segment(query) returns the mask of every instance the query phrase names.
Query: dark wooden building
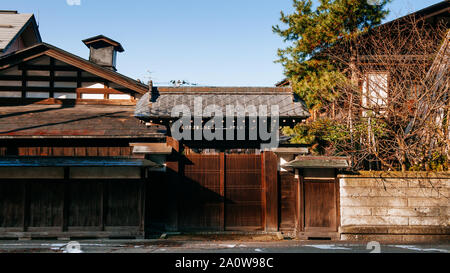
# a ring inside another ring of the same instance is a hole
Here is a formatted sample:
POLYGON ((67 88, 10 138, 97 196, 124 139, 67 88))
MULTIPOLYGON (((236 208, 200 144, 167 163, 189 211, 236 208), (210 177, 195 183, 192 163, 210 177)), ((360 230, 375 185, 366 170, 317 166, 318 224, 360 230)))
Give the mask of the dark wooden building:
MULTIPOLYGON (((169 143, 176 150, 167 160, 167 170, 149 184, 149 201, 148 222, 153 231, 201 231, 282 232, 304 238, 338 238, 339 218, 339 186, 335 169, 348 168, 348 162, 344 159, 314 159, 302 157, 296 161, 297 156, 307 154, 309 149, 285 144, 281 138, 275 147, 262 148, 263 140, 259 138, 253 141, 248 138, 252 133, 247 133, 244 140, 226 138, 211 140, 189 138, 178 141, 169 136, 169 143), (300 166, 295 164, 299 160, 307 163, 300 166)), ((216 108, 225 109, 227 105, 236 106, 240 105, 247 109, 253 106, 278 106, 279 112, 277 117, 270 114, 267 123, 273 123, 273 118, 279 118, 279 126, 291 126, 309 117, 309 113, 301 101, 294 96, 290 88, 189 87, 154 87, 152 92, 143 96, 137 105, 136 116, 147 122, 166 126, 169 135, 173 132, 170 128, 178 118, 173 117, 174 107, 184 105, 191 114, 188 121, 191 125, 186 127, 194 137, 197 130, 203 130, 214 117, 197 114, 212 105, 216 108), (200 112, 195 106, 200 97, 203 104, 200 112)), ((227 124, 226 119, 231 118, 233 125, 232 130, 241 127, 250 132, 266 125, 253 119, 254 115, 249 112, 240 117, 232 113, 226 112, 214 124, 227 124)))
POLYGON ((299 155, 307 154, 308 148, 290 145, 279 135, 261 135, 261 127, 266 133, 279 132, 280 127, 297 124, 310 116, 304 105, 289 88, 223 87, 150 87, 117 72, 117 54, 124 51, 121 43, 101 35, 83 41, 90 51, 89 61, 48 44, 41 43, 0 56, 0 238, 53 238, 127 237, 140 238, 153 233, 172 231, 220 231, 283 232, 309 237, 334 237, 339 225, 339 193, 334 169, 330 164, 326 170, 298 172, 293 164, 299 155), (173 112, 178 105, 193 115, 183 127, 193 137, 189 139, 176 139, 172 131, 173 126, 179 119, 173 112), (211 132, 216 133, 215 124, 226 124, 221 136, 211 140, 203 131, 215 127, 211 132), (245 110, 242 116, 226 113, 227 106, 241 107, 245 110), (211 106, 224 110, 220 120, 216 119, 217 112, 206 110, 211 106), (243 129, 246 133, 239 135, 237 129, 243 129), (271 107, 276 107, 278 113, 271 112, 271 107), (197 110, 198 99, 203 102, 197 110), (320 206, 322 200, 328 205, 320 206), (201 132, 199 139, 194 136, 201 132), (265 112, 259 107, 267 107, 265 112))
POLYGON ((144 237, 146 188, 149 171, 163 171, 163 162, 155 162, 147 159, 139 151, 143 146, 139 143, 154 143, 155 154, 167 153, 165 142, 165 128, 156 126, 149 127, 134 117, 136 101, 149 90, 147 86, 116 72, 116 53, 124 50, 120 44, 102 35, 84 42, 91 50, 90 62, 84 59, 47 44, 41 43, 0 57, 0 237, 25 238, 56 237, 60 238, 81 237, 144 237))

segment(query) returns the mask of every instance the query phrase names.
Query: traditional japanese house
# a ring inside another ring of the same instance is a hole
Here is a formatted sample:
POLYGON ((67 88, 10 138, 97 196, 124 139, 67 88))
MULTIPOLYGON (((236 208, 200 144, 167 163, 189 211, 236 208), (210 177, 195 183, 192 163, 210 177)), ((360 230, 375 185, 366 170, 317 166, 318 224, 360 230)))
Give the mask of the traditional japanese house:
MULTIPOLYGON (((261 135, 251 138, 252 134, 266 128, 270 124, 275 123, 273 130, 278 131, 281 126, 291 126, 309 117, 309 113, 302 102, 295 96, 290 88, 201 87, 153 87, 152 92, 143 96, 137 105, 136 116, 145 122, 167 126, 168 142, 176 152, 167 158, 167 170, 149 184, 149 215, 148 222, 153 231, 231 231, 274 232, 281 231, 295 235, 303 229, 299 225, 299 176, 291 169, 284 169, 279 166, 309 152, 306 147, 287 145, 285 140, 278 138, 275 146, 267 146, 267 139, 262 139, 261 135), (177 115, 182 109, 184 120, 183 129, 189 132, 179 140, 173 135, 178 132, 177 122, 182 117, 177 115), (260 109, 261 106, 276 106, 280 111, 275 115, 268 110, 266 120, 264 113, 250 110, 260 109), (225 110, 227 106, 242 107, 246 111, 239 113, 225 110), (204 133, 214 127, 214 139, 204 133), (239 139, 238 129, 246 130, 239 139)), ((331 201, 336 201, 330 211, 316 211, 315 217, 327 220, 330 214, 334 213, 334 221, 328 228, 326 236, 333 231, 336 238, 338 227, 337 217, 339 208, 334 171, 331 178, 331 201)), ((321 201, 330 196, 322 196, 317 184, 312 184, 313 191, 309 193, 310 198, 321 201)))
POLYGON ((119 43, 101 35, 84 41, 91 53, 88 61, 49 44, 41 43, 0 56, 0 237, 25 238, 54 237, 62 238, 79 237, 140 237, 144 235, 145 188, 149 170, 160 171, 164 170, 163 163, 147 160, 140 150, 152 151, 160 157, 169 152, 165 143, 165 128, 156 126, 149 127, 134 117, 136 101, 149 91, 146 85, 116 72, 117 53, 125 51, 119 43), (143 146, 139 143, 155 143, 143 146))

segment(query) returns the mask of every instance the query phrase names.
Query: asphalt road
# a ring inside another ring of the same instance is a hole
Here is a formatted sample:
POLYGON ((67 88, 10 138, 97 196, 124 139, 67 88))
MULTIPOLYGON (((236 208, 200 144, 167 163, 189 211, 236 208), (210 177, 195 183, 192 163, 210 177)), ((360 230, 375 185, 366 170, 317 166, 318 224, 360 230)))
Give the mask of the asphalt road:
POLYGON ((256 242, 254 241, 190 241, 169 239, 169 240, 96 240, 73 242, 51 241, 0 241, 0 253, 34 253, 105 253, 368 253, 372 252, 383 253, 450 253, 450 244, 380 244, 374 243, 370 245, 366 243, 318 241, 297 241, 293 240, 287 241, 256 242))

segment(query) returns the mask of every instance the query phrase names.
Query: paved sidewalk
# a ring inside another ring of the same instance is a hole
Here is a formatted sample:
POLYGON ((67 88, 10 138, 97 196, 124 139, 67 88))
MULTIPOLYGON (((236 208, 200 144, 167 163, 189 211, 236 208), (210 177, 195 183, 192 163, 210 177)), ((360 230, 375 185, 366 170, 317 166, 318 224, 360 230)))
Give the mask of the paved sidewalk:
POLYGON ((450 253, 450 244, 381 244, 378 249, 376 244, 368 246, 367 243, 343 242, 319 241, 297 241, 293 240, 275 241, 251 241, 237 240, 217 241, 195 240, 167 239, 168 240, 159 239, 157 240, 85 240, 77 242, 71 242, 68 247, 69 242, 55 241, 0 241, 0 255, 3 253, 62 253, 67 252, 100 253, 369 253, 373 251, 384 253, 450 253))

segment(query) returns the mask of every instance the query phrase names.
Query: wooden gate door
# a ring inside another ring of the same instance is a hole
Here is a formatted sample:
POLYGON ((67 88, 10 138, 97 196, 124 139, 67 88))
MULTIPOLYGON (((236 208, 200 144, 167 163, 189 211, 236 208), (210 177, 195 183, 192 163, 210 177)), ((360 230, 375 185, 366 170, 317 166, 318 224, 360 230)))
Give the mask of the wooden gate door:
POLYGON ((262 175, 262 155, 240 155, 226 155, 225 196, 225 229, 231 231, 264 230, 263 219, 264 213, 262 175))
POLYGON ((223 162, 222 155, 202 155, 195 154, 186 156, 186 162, 182 163, 184 174, 180 187, 178 189, 179 194, 178 215, 178 225, 180 230, 185 231, 219 231, 224 229, 224 223, 223 178, 223 162))
POLYGON ((268 155, 226 154, 222 153, 215 155, 191 154, 185 156, 177 172, 181 174, 176 185, 167 190, 177 197, 177 213, 175 219, 177 229, 181 231, 242 231, 277 230, 278 219, 277 210, 277 166, 276 155, 272 154, 268 155))
POLYGON ((303 184, 304 216, 304 231, 308 237, 321 237, 327 233, 338 232, 338 206, 337 202, 338 190, 336 180, 329 179, 331 180, 304 180, 303 184))

